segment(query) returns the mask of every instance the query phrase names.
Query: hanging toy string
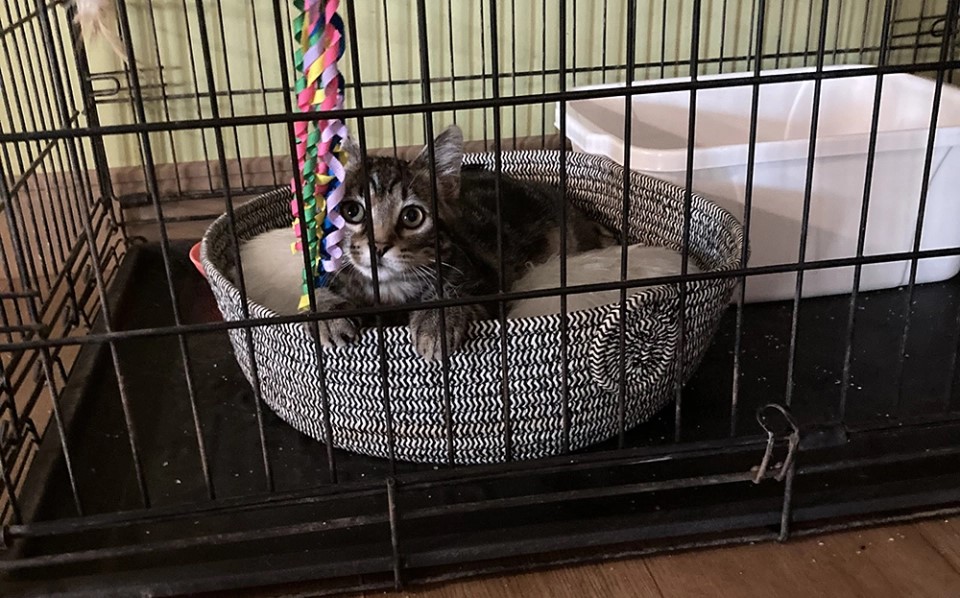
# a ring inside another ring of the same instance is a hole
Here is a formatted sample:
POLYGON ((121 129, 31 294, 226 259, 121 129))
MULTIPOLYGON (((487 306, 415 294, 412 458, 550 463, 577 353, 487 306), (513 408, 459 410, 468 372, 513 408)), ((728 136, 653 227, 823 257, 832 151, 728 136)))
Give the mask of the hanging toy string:
MULTIPOLYGON (((294 255, 307 247, 311 260, 310 269, 303 272, 299 309, 308 309, 311 290, 328 284, 328 274, 337 271, 342 252, 339 246, 344 222, 337 209, 343 195, 344 169, 342 143, 347 137, 347 129, 342 121, 335 119, 320 119, 295 123, 299 172, 302 190, 307 239, 300 238, 300 216, 297 200, 290 201, 294 219, 293 227, 299 239, 290 247, 294 255)), ((294 5, 300 12, 294 20, 294 38, 300 43, 293 56, 297 78, 295 86, 298 107, 301 112, 321 112, 342 109, 344 81, 336 63, 344 53, 343 21, 337 12, 340 0, 295 0, 294 5)), ((296 180, 290 186, 295 189, 296 180)))

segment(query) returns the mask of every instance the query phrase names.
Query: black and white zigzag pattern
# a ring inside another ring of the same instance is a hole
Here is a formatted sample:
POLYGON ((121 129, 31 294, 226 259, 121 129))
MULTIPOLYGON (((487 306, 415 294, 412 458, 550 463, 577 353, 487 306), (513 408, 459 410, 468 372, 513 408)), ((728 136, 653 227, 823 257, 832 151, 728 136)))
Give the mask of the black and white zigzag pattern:
MULTIPOLYGON (((444 395, 442 365, 425 363, 413 352, 405 327, 384 328, 387 387, 383 389, 376 329, 366 330, 357 344, 343 349, 323 351, 322 370, 313 343, 303 325, 281 324, 251 328, 255 357, 248 353, 244 329, 231 330, 230 337, 240 366, 252 385, 255 362, 262 398, 280 417, 309 436, 325 441, 323 418, 326 397, 335 447, 383 458, 390 454, 391 427, 394 453, 398 459, 434 463, 447 461, 447 396, 455 462, 463 464, 500 462, 507 458, 507 416, 513 459, 529 459, 558 454, 563 450, 563 377, 559 315, 507 321, 507 374, 505 383, 501 360, 501 328, 498 321, 475 322, 463 350, 451 356, 448 395, 444 395), (509 401, 509 412, 503 400, 504 383, 509 401)), ((628 299, 625 311, 625 425, 630 428, 650 417, 672 400, 672 388, 692 374, 710 341, 735 288, 735 278, 686 283, 683 355, 680 351, 679 291, 676 284, 648 287, 628 299)), ((570 449, 577 449, 618 434, 620 378, 620 307, 616 305, 568 314, 568 395, 570 449)), ((630 173, 627 235, 630 242, 666 246, 680 251, 683 237, 684 189, 638 173, 630 173)), ((566 161, 568 197, 591 216, 615 230, 621 228, 624 170, 607 158, 569 152, 566 161)), ((742 227, 735 217, 705 198, 691 194, 690 255, 705 272, 737 269, 744 241, 742 227)), ((218 305, 227 321, 242 321, 241 293, 223 275, 234 263, 229 222, 223 216, 212 224, 203 239, 201 258, 218 305)), ((235 210, 237 233, 242 240, 290 223, 288 188, 265 194, 235 210)), ((500 154, 504 174, 560 185, 560 156, 558 151, 519 151, 500 154)), ((495 168, 494 154, 466 155, 465 163, 495 168)), ((250 301, 250 316, 257 319, 277 315, 250 301)))

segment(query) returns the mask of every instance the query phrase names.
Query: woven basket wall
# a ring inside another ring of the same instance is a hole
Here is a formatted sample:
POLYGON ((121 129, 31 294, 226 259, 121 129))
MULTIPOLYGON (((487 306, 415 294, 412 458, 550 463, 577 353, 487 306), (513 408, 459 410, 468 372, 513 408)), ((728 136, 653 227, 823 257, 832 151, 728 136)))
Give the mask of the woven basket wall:
MULTIPOLYGON (((440 463, 448 461, 451 437, 454 462, 463 464, 500 462, 508 458, 508 430, 511 459, 532 459, 561 453, 564 442, 560 315, 507 321, 506 377, 501 364, 501 328, 498 321, 476 322, 463 349, 451 356, 449 376, 450 430, 447 425, 442 365, 426 363, 415 354, 405 327, 386 327, 387 390, 396 459, 440 463), (504 383, 509 407, 504 407, 504 383)), ((325 385, 335 447, 378 457, 389 456, 390 443, 375 329, 364 330, 358 343, 348 348, 323 351, 323 369, 319 368, 315 345, 302 323, 253 327, 251 331, 262 398, 275 413, 300 431, 325 442, 322 400, 325 385)), ((698 365, 736 286, 735 278, 686 283, 685 343, 680 357, 678 284, 647 287, 629 299, 626 309, 626 383, 625 424, 629 428, 647 419, 670 402, 678 375, 685 381, 698 365)), ((576 449, 610 438, 618 433, 619 349, 619 306, 609 306, 568 314, 568 395, 570 449, 576 449)), ((683 188, 633 172, 630 179, 630 211, 627 235, 630 242, 681 248, 683 229, 683 188)), ((604 157, 567 153, 567 196, 591 216, 617 231, 621 226, 623 169, 604 157)), ((693 194, 689 254, 704 271, 723 271, 738 268, 744 238, 741 224, 731 215, 706 199, 693 194)), ((227 321, 242 320, 241 294, 223 274, 234 262, 229 221, 223 216, 213 223, 203 239, 201 258, 220 309, 227 321)), ((244 240, 273 228, 289 226, 289 189, 267 193, 236 209, 237 234, 244 240)), ((560 157, 557 151, 519 151, 502 153, 503 172, 519 178, 559 185, 560 157)), ((252 385, 255 377, 243 329, 229 331, 237 360, 252 385)), ((464 162, 494 167, 492 154, 470 154, 464 162)), ((249 301, 250 317, 263 318, 276 314, 249 301)))

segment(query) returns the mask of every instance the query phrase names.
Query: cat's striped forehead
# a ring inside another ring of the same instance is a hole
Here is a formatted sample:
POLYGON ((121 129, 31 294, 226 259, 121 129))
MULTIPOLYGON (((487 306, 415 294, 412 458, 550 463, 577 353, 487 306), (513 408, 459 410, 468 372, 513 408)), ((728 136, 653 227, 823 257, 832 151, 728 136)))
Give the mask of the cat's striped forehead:
MULTIPOLYGON (((365 205, 365 192, 369 198, 370 214, 376 235, 380 236, 393 229, 398 227, 398 219, 403 208, 411 204, 418 205, 429 213, 429 204, 412 188, 417 177, 411 164, 390 158, 372 157, 368 159, 365 178, 356 176, 348 181, 347 197, 365 205)), ((358 225, 359 230, 366 230, 366 221, 358 225)), ((428 225, 431 220, 428 215, 428 225)))
POLYGON ((398 160, 377 157, 368 159, 365 175, 365 179, 361 180, 359 176, 354 179, 351 192, 358 196, 362 197, 364 192, 363 185, 367 187, 366 191, 370 194, 371 198, 387 199, 393 196, 401 199, 412 177, 409 165, 398 160))

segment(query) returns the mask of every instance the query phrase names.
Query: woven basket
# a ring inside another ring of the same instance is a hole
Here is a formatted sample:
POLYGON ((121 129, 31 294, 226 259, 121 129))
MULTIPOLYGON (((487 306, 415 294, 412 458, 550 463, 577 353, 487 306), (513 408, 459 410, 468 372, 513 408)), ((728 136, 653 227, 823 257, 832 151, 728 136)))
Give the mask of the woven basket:
MULTIPOLYGON (((564 448, 564 397, 559 315, 506 321, 506 376, 501 365, 501 327, 497 320, 474 323, 463 348, 449 359, 449 408, 445 403, 442 365, 423 361, 413 350, 405 326, 384 329, 387 363, 387 392, 396 459, 438 463, 448 461, 451 436, 454 463, 467 464, 537 458, 561 453, 564 448)), ((322 399, 325 384, 335 447, 378 457, 388 457, 390 441, 375 329, 363 330, 359 343, 343 349, 324 351, 321 372, 312 338, 301 323, 253 327, 251 331, 262 398, 282 419, 306 434, 325 442, 322 399)), ((678 374, 685 381, 696 368, 734 291, 736 279, 728 278, 687 283, 683 359, 679 359, 679 285, 648 286, 628 299, 626 310, 626 383, 625 424, 628 428, 642 422, 670 402, 678 374)), ((618 434, 619 356, 619 306, 607 306, 568 314, 568 369, 569 448, 578 449, 618 434)), ((680 248, 682 242, 684 191, 680 187, 633 172, 630 176, 629 242, 680 248)), ((595 219, 619 231, 622 208, 623 169, 607 158, 567 153, 567 196, 595 219)), ((744 238, 741 225, 730 213, 694 193, 690 226, 690 255, 704 271, 724 271, 738 267, 744 238)), ((203 239, 201 259, 218 304, 227 321, 242 320, 241 294, 223 274, 234 262, 229 222, 222 216, 211 225, 203 239)), ((270 229, 289 226, 289 189, 267 193, 235 209, 237 234, 245 240, 270 229)), ((502 153, 502 171, 519 179, 536 180, 559 186, 560 157, 557 151, 519 151, 502 153)), ((233 329, 230 336, 238 362, 251 384, 256 380, 243 329, 233 329)), ((464 161, 493 168, 492 154, 471 154, 464 161)), ((249 301, 250 317, 265 318, 276 314, 249 301)))

